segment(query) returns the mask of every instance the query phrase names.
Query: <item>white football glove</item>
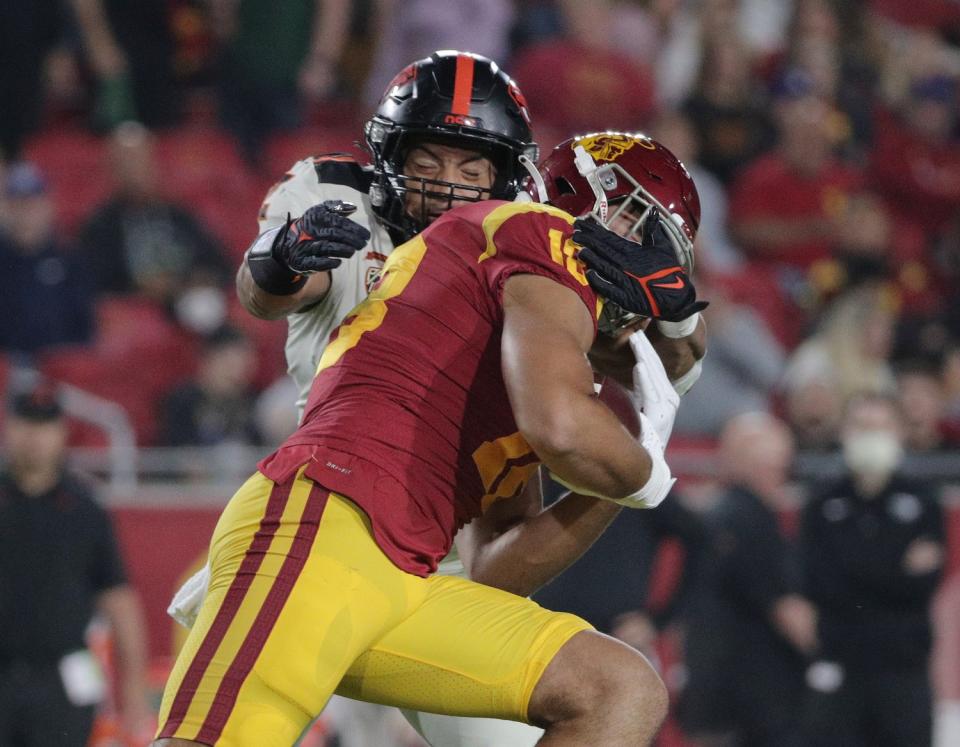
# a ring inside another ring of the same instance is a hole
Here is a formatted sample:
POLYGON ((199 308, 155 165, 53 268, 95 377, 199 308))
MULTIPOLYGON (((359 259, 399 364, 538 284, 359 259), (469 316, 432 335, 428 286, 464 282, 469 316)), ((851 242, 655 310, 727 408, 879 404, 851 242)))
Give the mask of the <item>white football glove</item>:
POLYGON ((649 429, 644 421, 648 421, 659 437, 662 453, 670 438, 680 400, 680 396, 675 390, 667 375, 661 360, 643 331, 637 331, 630 336, 629 343, 637 360, 632 372, 633 388, 628 392, 643 426, 641 441, 643 443, 649 429))
POLYGON ((659 357, 643 331, 637 331, 630 336, 629 341, 637 362, 633 370, 633 386, 630 395, 641 425, 641 444, 652 458, 651 474, 646 484, 633 494, 617 501, 624 506, 636 508, 654 508, 662 502, 676 481, 672 476, 664 457, 664 450, 670 438, 680 399, 668 377, 659 357))

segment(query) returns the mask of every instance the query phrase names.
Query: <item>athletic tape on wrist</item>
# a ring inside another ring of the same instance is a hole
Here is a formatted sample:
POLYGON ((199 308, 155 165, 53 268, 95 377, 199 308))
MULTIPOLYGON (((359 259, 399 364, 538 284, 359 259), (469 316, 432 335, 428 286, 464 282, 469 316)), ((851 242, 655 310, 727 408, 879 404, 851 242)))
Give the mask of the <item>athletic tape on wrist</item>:
POLYGON ((670 469, 662 455, 651 451, 651 471, 649 479, 641 488, 632 494, 614 502, 629 508, 648 509, 656 507, 666 498, 676 480, 671 475, 670 469))
POLYGON ((279 262, 273 257, 272 248, 280 232, 286 230, 285 225, 268 231, 260 235, 247 251, 246 261, 252 277, 257 286, 271 295, 283 296, 292 295, 302 288, 307 279, 304 275, 294 272, 279 262))
POLYGON ((673 322, 661 320, 657 320, 657 325, 660 332, 665 336, 674 339, 680 339, 690 336, 696 330, 700 317, 700 313, 698 312, 687 318, 678 322, 673 322))

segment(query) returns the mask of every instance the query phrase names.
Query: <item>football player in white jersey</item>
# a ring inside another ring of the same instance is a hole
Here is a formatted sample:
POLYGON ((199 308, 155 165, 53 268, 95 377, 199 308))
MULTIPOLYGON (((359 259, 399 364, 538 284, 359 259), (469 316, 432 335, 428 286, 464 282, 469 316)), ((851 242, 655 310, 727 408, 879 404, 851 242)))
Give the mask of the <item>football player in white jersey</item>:
MULTIPOLYGON (((371 169, 340 153, 299 161, 267 196, 260 215, 262 234, 252 245, 237 277, 238 294, 246 309, 259 318, 288 320, 287 358, 289 371, 299 389, 298 408, 302 408, 328 335, 365 295, 390 251, 461 200, 515 199, 526 171, 520 163, 536 160, 525 102, 517 86, 493 62, 472 54, 439 52, 406 68, 391 83, 374 117, 365 126, 365 136, 375 162, 371 169)), ((528 543, 552 544, 543 538, 567 531, 566 543, 552 543, 555 551, 540 570, 565 566, 586 549, 617 512, 576 495, 541 513, 538 494, 492 513, 488 520, 464 533, 464 542, 476 580, 528 595, 545 580, 518 565, 511 569, 509 559, 528 543)), ((542 731, 518 722, 460 718, 427 714, 404 714, 433 746, 470 747, 492 744, 519 747, 535 744, 542 731)), ((653 339, 673 378, 689 382, 703 352, 703 326, 694 318, 653 339)), ((617 364, 619 378, 629 386, 633 368, 631 347, 623 336, 605 365, 617 364)), ((455 554, 440 565, 439 573, 464 573, 464 565, 455 554)), ((582 181, 580 197, 586 213, 595 200, 582 181)), ((539 196, 544 199, 562 196, 556 181, 539 196)), ((691 239, 698 217, 698 205, 689 217, 691 239)))
MULTIPOLYGON (((365 125, 365 138, 375 163, 368 167, 341 153, 298 161, 266 197, 260 213, 261 234, 249 250, 236 278, 239 298, 248 311, 261 319, 287 318, 286 364, 298 390, 297 408, 300 415, 329 335, 366 295, 389 253, 458 202, 516 198, 526 171, 520 164, 521 155, 535 163, 538 153, 532 137, 526 103, 517 85, 492 61, 478 55, 442 50, 405 68, 392 80, 373 118, 365 125)), ((432 744, 466 747, 483 744, 523 747, 535 744, 542 731, 522 723, 489 719, 455 719, 439 715, 404 713, 418 731, 432 744)), ((439 566, 440 574, 464 574, 463 565, 455 551, 439 566)))

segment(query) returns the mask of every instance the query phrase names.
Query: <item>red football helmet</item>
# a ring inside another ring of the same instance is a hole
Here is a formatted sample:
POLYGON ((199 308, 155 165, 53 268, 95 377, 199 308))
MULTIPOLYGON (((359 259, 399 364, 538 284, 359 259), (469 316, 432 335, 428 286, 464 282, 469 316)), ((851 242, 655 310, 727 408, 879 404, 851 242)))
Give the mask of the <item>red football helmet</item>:
POLYGON ((607 131, 571 138, 559 144, 536 169, 526 160, 530 177, 525 186, 535 200, 549 203, 577 217, 591 213, 606 226, 631 220, 628 232, 616 231, 639 241, 641 224, 652 206, 658 208, 681 265, 690 273, 694 264, 693 241, 700 221, 700 203, 695 185, 683 164, 663 145, 643 134, 607 131))

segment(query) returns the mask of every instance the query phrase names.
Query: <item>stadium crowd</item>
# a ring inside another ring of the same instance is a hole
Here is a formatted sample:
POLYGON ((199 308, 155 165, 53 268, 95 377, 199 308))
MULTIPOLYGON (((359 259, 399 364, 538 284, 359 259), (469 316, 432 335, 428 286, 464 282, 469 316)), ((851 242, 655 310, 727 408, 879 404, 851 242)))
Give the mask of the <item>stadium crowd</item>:
MULTIPOLYGON (((689 678, 675 677, 679 722, 662 735, 662 745, 846 745, 923 747, 934 699, 940 698, 938 729, 960 718, 960 636, 947 613, 935 651, 936 695, 925 690, 932 639, 928 608, 956 553, 938 499, 960 478, 960 4, 935 0, 846 2, 831 0, 489 0, 49 0, 27 3, 0 0, 0 377, 15 382, 27 369, 122 405, 140 446, 276 445, 294 428, 296 416, 283 364, 283 325, 253 319, 237 303, 232 276, 255 231, 259 205, 268 187, 307 154, 350 149, 395 71, 436 49, 466 49, 498 60, 524 90, 542 154, 570 134, 609 129, 648 132, 675 152, 694 177, 703 207, 694 270, 710 337, 702 377, 680 405, 672 451, 717 463, 717 470, 694 468, 672 498, 680 515, 605 535, 582 563, 541 592, 544 605, 576 612, 680 672, 677 630, 716 628, 688 638, 689 678), (611 599, 602 559, 629 557, 641 543, 632 580, 611 599), (665 601, 653 548, 660 543, 668 563, 684 565, 674 598, 665 601), (721 703, 712 695, 731 676, 730 659, 752 659, 738 679, 753 683, 721 703), (935 479, 919 487, 893 476, 905 451, 910 475, 935 479), (880 662, 859 651, 865 640, 890 654, 880 662), (843 483, 838 489, 818 483, 816 464, 843 483), (863 435, 887 434, 866 458, 863 435), (860 506, 890 494, 888 513, 860 506), (835 724, 863 723, 861 733, 839 733, 835 724), (886 464, 869 461, 886 448, 886 464)), ((103 435, 88 424, 72 423, 71 445, 103 447, 103 435)))

